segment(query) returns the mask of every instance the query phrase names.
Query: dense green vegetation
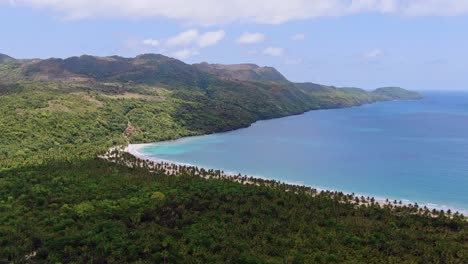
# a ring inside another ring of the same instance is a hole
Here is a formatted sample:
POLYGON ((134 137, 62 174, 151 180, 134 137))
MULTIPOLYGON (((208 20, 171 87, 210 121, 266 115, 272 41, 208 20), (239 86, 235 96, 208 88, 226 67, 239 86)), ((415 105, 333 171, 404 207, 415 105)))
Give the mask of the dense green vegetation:
POLYGON ((170 139, 191 135, 225 131, 246 126, 257 120, 301 113, 310 109, 342 107, 376 101, 372 94, 361 90, 327 88, 323 91, 316 91, 307 87, 301 90, 280 84, 265 83, 227 82, 219 80, 206 89, 176 90, 149 85, 109 83, 75 84, 55 82, 32 81, 9 84, 0 84, 0 111, 1 115, 0 160, 10 160, 1 164, 6 165, 29 160, 31 157, 57 150, 64 151, 101 147, 106 148, 129 141, 134 143, 156 141, 170 139), (312 95, 305 96, 306 91, 312 95))
POLYGON ((414 208, 381 208, 377 205, 361 206, 326 193, 314 197, 300 188, 289 192, 284 185, 267 185, 259 180, 259 186, 239 184, 225 179, 204 179, 187 171, 172 177, 162 172, 151 173, 148 168, 131 168, 96 158, 111 146, 171 139, 184 136, 224 131, 247 126, 256 120, 279 117, 316 109, 353 106, 382 100, 417 99, 420 95, 398 88, 383 88, 370 92, 355 88, 339 88, 309 83, 299 84, 288 82, 276 70, 269 68, 235 66, 235 74, 227 66, 204 67, 189 65, 167 57, 149 54, 132 59, 113 57, 102 58, 85 56, 67 59, 21 60, 0 56, 0 194, 0 262, 51 262, 100 263, 111 262, 172 263, 378 263, 467 263, 467 224, 460 215, 418 213, 414 208))
POLYGON ((355 208, 350 203, 341 203, 326 194, 312 197, 302 192, 286 192, 283 187, 268 187, 245 185, 227 180, 207 180, 185 173, 174 176, 149 173, 147 169, 129 168, 93 158, 85 158, 68 162, 57 161, 41 165, 24 167, 0 173, 0 262, 21 261, 31 256, 38 262, 113 263, 117 262, 164 263, 407 263, 466 263, 468 250, 466 222, 459 218, 429 217, 400 210, 381 209, 375 205, 355 208))

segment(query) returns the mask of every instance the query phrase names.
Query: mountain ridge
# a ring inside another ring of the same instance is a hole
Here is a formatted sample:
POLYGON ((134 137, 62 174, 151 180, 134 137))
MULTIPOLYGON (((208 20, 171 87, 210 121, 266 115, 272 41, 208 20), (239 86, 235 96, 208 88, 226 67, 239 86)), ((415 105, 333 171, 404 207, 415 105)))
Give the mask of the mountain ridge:
MULTIPOLYGON (((12 108, 27 96, 24 108, 35 107, 30 114, 35 115, 36 108, 51 114, 77 113, 81 116, 91 114, 85 111, 94 109, 106 123, 117 122, 113 130, 101 133, 118 137, 123 134, 127 142, 136 143, 144 143, 179 138, 185 136, 205 134, 227 131, 248 126, 256 121, 303 113, 311 110, 349 107, 381 101, 422 98, 419 94, 399 88, 382 88, 371 92, 358 88, 342 88, 312 83, 295 83, 289 81, 273 68, 249 64, 225 65, 208 63, 193 65, 159 54, 141 54, 131 59, 118 56, 101 57, 86 55, 72 57, 64 59, 53 58, 47 59, 21 59, 8 62, 0 66, 0 94, 14 98, 12 108), (114 111, 110 119, 105 109, 114 111), (118 122, 112 118, 120 117, 118 122)), ((36 141, 23 140, 33 145, 36 141)), ((47 141, 48 134, 44 133, 44 141, 47 141)), ((89 127, 86 122, 79 127, 89 127)))
POLYGON ((228 64, 209 64, 205 62, 196 64, 187 64, 179 60, 159 54, 142 54, 131 58, 116 56, 104 56, 106 57, 88 55, 74 56, 66 58, 31 59, 23 60, 18 66, 22 68, 23 77, 33 80, 50 80, 69 81, 73 82, 80 81, 108 81, 131 82, 167 82, 169 78, 176 79, 182 75, 194 79, 205 79, 211 76, 222 79, 248 81, 290 82, 278 71, 272 67, 261 67, 255 64, 248 63, 227 65, 228 64), (171 70, 177 73, 178 77, 169 74, 171 70))
MULTIPOLYGON (((262 67, 252 63, 232 64, 210 64, 206 62, 192 64, 188 64, 176 59, 159 54, 148 53, 129 58, 118 56, 95 56, 87 55, 75 56, 63 59, 59 58, 39 59, 27 59, 17 60, 5 54, 0 54, 0 62, 8 64, 8 69, 0 69, 0 81, 24 80, 35 81, 55 81, 76 83, 105 82, 151 84, 160 84, 172 89, 185 88, 198 88, 205 89, 214 84, 221 85, 236 83, 242 83, 246 85, 253 85, 247 83, 266 83, 274 86, 293 87, 310 92, 332 92, 338 89, 350 89, 308 82, 302 83, 295 83, 290 81, 275 68, 266 66, 262 67), (9 73, 14 71, 15 75, 10 77, 9 73)), ((412 99, 418 96, 414 94, 404 93, 400 87, 385 87, 385 91, 380 88, 376 94, 386 97, 391 97, 394 91, 399 93, 396 99, 405 99, 408 94, 412 99)), ((354 91, 362 92, 362 89, 354 91)))
POLYGON ((214 74, 222 78, 229 79, 234 79, 246 81, 261 81, 284 82, 290 82, 279 71, 272 67, 264 66, 266 67, 261 67, 255 64, 248 63, 238 64, 210 64, 206 62, 204 62, 197 64, 192 64, 197 68, 203 71, 214 74))

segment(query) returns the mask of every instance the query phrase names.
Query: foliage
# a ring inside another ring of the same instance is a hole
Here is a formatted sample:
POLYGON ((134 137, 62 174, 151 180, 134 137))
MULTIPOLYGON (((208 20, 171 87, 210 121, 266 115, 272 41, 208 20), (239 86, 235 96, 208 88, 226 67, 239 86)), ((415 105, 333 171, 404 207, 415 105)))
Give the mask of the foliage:
POLYGON ((172 263, 345 263, 466 263, 468 248, 466 242, 467 222, 458 217, 431 217, 383 208, 376 205, 355 207, 349 203, 339 202, 327 193, 313 197, 299 190, 287 193, 283 186, 267 187, 259 180, 259 186, 245 185, 227 180, 206 180, 188 173, 171 176, 150 172, 146 169, 131 168, 92 158, 72 162, 52 161, 46 164, 19 168, 0 172, 0 262, 20 262, 33 255, 34 262, 49 262, 102 263, 109 262, 172 263))
POLYGON ((128 142, 138 143, 174 139, 179 137, 225 131, 248 126, 256 120, 265 119, 300 113, 312 109, 343 107, 372 102, 380 99, 371 93, 362 90, 338 89, 313 90, 307 87, 296 88, 293 84, 215 80, 206 89, 170 89, 159 86, 115 83, 98 83, 82 84, 76 83, 26 81, 0 84, 0 128, 2 132, 0 139, 0 167, 12 167, 27 161, 38 161, 34 157, 43 156, 50 152, 79 152, 97 148, 102 149, 128 142))
POLYGON ((414 208, 381 208, 377 205, 362 206, 343 195, 324 193, 314 196, 304 189, 253 179, 255 185, 247 185, 224 179, 204 179, 192 171, 152 173, 149 167, 127 167, 95 158, 112 146, 173 139, 185 136, 219 132, 248 126, 257 120, 302 113, 307 110, 353 106, 382 100, 415 99, 417 95, 398 88, 385 88, 370 92, 355 88, 338 88, 309 83, 299 84, 288 82, 274 69, 251 66, 245 71, 227 74, 224 67, 207 71, 161 55, 147 54, 130 59, 115 56, 102 58, 89 56, 44 60, 17 60, 7 57, 0 64, 0 201, 0 262, 69 262, 82 263, 129 262, 152 263, 363 263, 467 263, 466 223, 460 215, 447 216, 438 212, 421 214, 414 208))

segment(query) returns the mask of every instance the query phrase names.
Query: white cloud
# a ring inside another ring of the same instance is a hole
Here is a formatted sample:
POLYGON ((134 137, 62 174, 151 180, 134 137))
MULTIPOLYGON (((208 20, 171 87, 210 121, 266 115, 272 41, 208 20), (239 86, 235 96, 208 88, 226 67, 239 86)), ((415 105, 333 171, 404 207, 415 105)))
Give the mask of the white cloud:
POLYGON ((194 43, 198 40, 199 36, 198 30, 192 29, 190 30, 184 31, 177 35, 166 40, 165 44, 168 46, 182 46, 189 45, 194 43))
POLYGON ((96 0, 0 0, 1 3, 13 6, 27 6, 37 8, 42 8, 55 11, 69 19, 74 19, 102 17, 129 17, 133 18, 152 17, 161 17, 199 24, 217 24, 233 22, 249 22, 277 24, 299 19, 307 19, 317 17, 352 15, 362 13, 380 13, 410 16, 448 16, 468 14, 468 1, 464 0, 287 0, 235 0, 225 1, 203 0, 194 1, 180 0, 96 0))
POLYGON ((160 45, 160 41, 155 39, 145 39, 147 40, 143 40, 142 44, 143 42, 144 45, 153 46, 155 47, 160 45))
POLYGON ((282 56, 283 54, 283 50, 282 48, 274 47, 268 47, 264 49, 262 53, 269 56, 273 56, 275 57, 282 56))
POLYGON ((198 55, 199 53, 197 50, 185 48, 180 50, 179 50, 172 53, 171 55, 176 58, 181 59, 186 59, 193 56, 198 55))
POLYGON ((261 33, 253 33, 245 32, 247 33, 243 33, 238 39, 237 42, 241 44, 252 44, 261 42, 265 39, 265 35, 261 33))
POLYGON ((364 56, 366 59, 370 59, 379 57, 383 55, 384 55, 384 51, 380 49, 376 49, 378 48, 370 50, 368 52, 364 54, 364 56))
POLYGON ((182 32, 174 36, 164 39, 160 40, 149 38, 141 41, 140 43, 145 46, 158 47, 158 52, 163 53, 167 53, 179 59, 185 59, 199 54, 199 49, 205 48, 216 45, 224 38, 226 34, 224 30, 212 31, 201 33, 195 29, 191 29, 182 32))
POLYGON ((204 47, 212 46, 217 44, 218 43, 224 38, 226 34, 225 31, 221 30, 217 30, 219 31, 207 32, 199 36, 198 41, 198 45, 203 48, 204 47))
POLYGON ((305 40, 306 36, 304 33, 299 33, 291 36, 291 40, 298 41, 300 41, 305 40))
POLYGON ((202 48, 212 46, 218 43, 224 38, 226 34, 224 30, 213 31, 200 34, 197 29, 192 29, 180 33, 177 35, 169 38, 165 41, 165 45, 170 47, 179 46, 183 46, 196 45, 202 48))
POLYGON ((284 62, 288 65, 297 65, 302 63, 303 61, 303 59, 301 58, 290 58, 288 59, 284 62))

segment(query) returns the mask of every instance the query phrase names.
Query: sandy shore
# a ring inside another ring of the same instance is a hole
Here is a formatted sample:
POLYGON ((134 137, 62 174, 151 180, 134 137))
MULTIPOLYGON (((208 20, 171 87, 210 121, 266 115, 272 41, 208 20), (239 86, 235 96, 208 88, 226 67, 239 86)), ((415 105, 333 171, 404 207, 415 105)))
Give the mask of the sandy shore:
POLYGON ((155 157, 150 157, 146 156, 140 152, 140 149, 151 144, 129 144, 128 146, 124 148, 124 152, 125 151, 134 156, 143 160, 146 160, 151 161, 157 163, 168 163, 180 166, 196 166, 188 163, 184 163, 167 160, 162 159, 155 157))
MULTIPOLYGON (((435 204, 431 203, 418 203, 417 202, 404 199, 392 199, 388 198, 376 197, 371 195, 347 192, 342 193, 349 194, 354 194, 355 197, 370 197, 374 198, 375 202, 380 204, 382 206, 390 203, 395 206, 414 205, 416 202, 420 208, 425 206, 429 209, 443 210, 446 211, 450 209, 453 212, 458 212, 468 216, 468 210, 462 210, 448 206, 435 204), (396 200, 398 203, 396 204, 392 203, 396 200)), ((134 156, 143 160, 151 161, 157 163, 167 163, 176 165, 180 166, 201 167, 193 164, 184 163, 161 159, 156 157, 150 157, 146 156, 139 151, 144 147, 151 145, 151 143, 148 144, 130 144, 123 150, 134 156)), ((287 184, 300 186, 304 186, 316 189, 318 192, 327 191, 336 191, 341 192, 338 190, 332 190, 298 183, 282 181, 287 184)), ((247 175, 245 176, 261 179, 267 180, 271 180, 271 178, 255 175, 247 175)), ((223 171, 223 174, 227 176, 236 176, 240 174, 238 173, 226 171, 223 171)), ((203 168, 207 170, 210 168, 203 168)))

